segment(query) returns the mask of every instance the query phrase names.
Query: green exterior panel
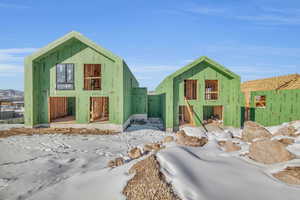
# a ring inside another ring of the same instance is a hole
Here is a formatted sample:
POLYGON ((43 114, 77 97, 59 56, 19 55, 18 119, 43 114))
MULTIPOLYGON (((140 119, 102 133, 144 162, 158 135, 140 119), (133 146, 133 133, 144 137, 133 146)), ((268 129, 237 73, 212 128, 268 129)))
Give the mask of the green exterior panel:
POLYGON ((155 118, 162 118, 162 104, 161 106, 162 100, 162 95, 148 95, 148 117, 155 118))
POLYGON ((296 89, 292 90, 279 90, 261 91, 257 91, 251 92, 251 102, 250 100, 251 106, 251 120, 259 123, 265 126, 272 126, 281 124, 285 122, 288 122, 296 120, 300 120, 300 89, 296 89), (263 96, 266 95, 266 107, 255 107, 255 96, 263 96))
POLYGON ((48 106, 49 97, 73 97, 75 100, 71 105, 76 114, 76 123, 89 123, 90 119, 90 97, 109 97, 109 119, 108 123, 119 124, 121 125, 125 123, 132 113, 132 88, 138 87, 138 82, 126 64, 122 59, 92 42, 77 32, 72 32, 51 43, 37 52, 26 58, 25 63, 25 123, 28 127, 40 124, 49 123, 48 114, 49 109, 48 106), (56 90, 56 65, 62 63, 74 63, 74 70, 75 90, 56 90), (101 90, 84 90, 84 64, 101 64, 101 90))
POLYGON ((166 104, 164 120, 166 128, 173 128, 177 129, 179 125, 179 105, 186 105, 184 98, 184 80, 197 80, 197 100, 188 100, 189 104, 193 106, 194 114, 194 118, 196 125, 201 126, 205 112, 204 109, 205 106, 223 106, 224 125, 229 126, 240 127, 241 121, 240 111, 241 107, 240 101, 241 97, 240 86, 240 77, 213 61, 206 57, 202 57, 167 77, 156 89, 156 93, 165 95, 165 106, 166 104), (219 96, 218 100, 205 100, 205 80, 218 80, 219 84, 219 96))
POLYGON ((132 88, 132 114, 145 114, 147 115, 148 110, 148 106, 147 102, 148 102, 147 92, 147 88, 132 88))

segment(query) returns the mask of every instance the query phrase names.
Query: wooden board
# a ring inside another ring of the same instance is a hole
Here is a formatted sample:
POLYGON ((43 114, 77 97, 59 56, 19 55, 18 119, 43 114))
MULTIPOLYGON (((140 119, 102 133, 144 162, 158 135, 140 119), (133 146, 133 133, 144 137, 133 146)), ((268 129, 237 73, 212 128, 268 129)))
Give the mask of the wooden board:
POLYGON ((64 117, 68 115, 67 102, 67 97, 49 97, 49 121, 51 122, 56 119, 59 118, 64 117))
POLYGON ((100 121, 108 121, 109 119, 109 98, 107 97, 91 97, 90 110, 90 120, 91 122, 100 121))
POLYGON ((84 64, 84 89, 87 90, 101 90, 101 65, 99 64, 84 64))

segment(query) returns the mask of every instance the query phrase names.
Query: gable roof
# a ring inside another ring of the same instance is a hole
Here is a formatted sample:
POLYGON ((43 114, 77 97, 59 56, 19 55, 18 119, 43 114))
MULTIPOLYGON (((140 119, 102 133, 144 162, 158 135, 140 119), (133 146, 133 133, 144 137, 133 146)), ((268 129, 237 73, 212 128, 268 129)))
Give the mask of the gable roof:
POLYGON ((80 33, 75 31, 71 31, 62 37, 52 42, 46 46, 40 49, 36 52, 28 56, 27 56, 26 60, 27 59, 33 60, 45 54, 51 50, 72 39, 76 39, 80 41, 96 51, 106 57, 113 61, 119 60, 123 60, 120 57, 114 54, 108 50, 103 48, 84 36, 80 33))
POLYGON ((201 63, 205 62, 205 63, 209 64, 209 66, 223 73, 232 78, 239 78, 240 76, 229 70, 225 67, 209 58, 205 56, 203 56, 183 67, 166 77, 159 85, 160 85, 162 84, 168 80, 173 79, 179 75, 187 71, 201 63))
POLYGON ((247 81, 241 84, 241 89, 244 94, 245 94, 246 106, 250 107, 250 103, 251 93, 253 91, 257 91, 278 90, 283 90, 296 89, 300 89, 300 75, 298 74, 292 74, 288 75, 269 78, 247 81))

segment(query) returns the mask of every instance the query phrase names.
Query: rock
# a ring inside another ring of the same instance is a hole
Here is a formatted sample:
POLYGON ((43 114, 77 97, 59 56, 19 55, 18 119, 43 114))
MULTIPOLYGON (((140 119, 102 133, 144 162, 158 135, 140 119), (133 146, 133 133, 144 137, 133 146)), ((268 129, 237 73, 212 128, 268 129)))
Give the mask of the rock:
POLYGON ((283 139, 279 139, 278 142, 282 143, 283 145, 287 146, 294 143, 296 141, 294 139, 288 138, 281 138, 283 139))
POLYGON ((183 130, 176 132, 176 143, 182 145, 191 146, 195 147, 204 146, 208 141, 208 139, 203 137, 201 138, 186 135, 184 131, 183 130))
POLYGON ((153 150, 156 151, 160 150, 161 149, 165 147, 163 146, 158 143, 152 143, 144 145, 144 150, 145 152, 149 152, 153 150))
POLYGON ((246 121, 244 124, 244 128, 242 132, 242 140, 246 142, 251 142, 255 139, 260 138, 271 138, 272 136, 272 134, 266 129, 262 126, 257 123, 250 121, 246 121))
POLYGON ((164 143, 168 143, 174 141, 174 138, 171 136, 166 136, 163 140, 164 143))
POLYGON ((289 136, 293 137, 297 136, 296 131, 297 133, 297 128, 296 130, 293 126, 289 125, 290 126, 285 126, 279 129, 274 135, 276 136, 281 135, 285 136, 289 136))
POLYGON ((123 165, 124 163, 124 159, 121 157, 119 157, 114 160, 109 161, 108 163, 108 167, 112 167, 111 168, 123 165))
POLYGON ((227 141, 225 142, 223 147, 224 147, 226 152, 232 152, 241 150, 241 147, 235 144, 231 141, 227 141))
POLYGON ((270 164, 282 162, 290 160, 295 158, 295 156, 287 150, 285 149, 285 145, 277 141, 272 141, 268 139, 263 139, 265 140, 260 140, 253 142, 250 146, 249 157, 254 160, 258 162, 266 164, 270 164))
POLYGON ((132 149, 128 152, 128 156, 132 159, 136 159, 142 156, 141 150, 138 148, 136 147, 132 149))
POLYGON ((293 184, 300 185, 300 167, 287 167, 287 168, 282 171, 281 171, 277 173, 273 174, 273 176, 282 181, 289 184, 293 184))

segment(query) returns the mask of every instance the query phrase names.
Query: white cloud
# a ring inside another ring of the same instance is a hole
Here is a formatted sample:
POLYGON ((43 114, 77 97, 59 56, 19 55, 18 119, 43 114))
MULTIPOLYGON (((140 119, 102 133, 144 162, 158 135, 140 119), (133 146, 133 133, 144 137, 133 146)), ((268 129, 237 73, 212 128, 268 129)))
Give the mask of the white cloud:
POLYGON ((9 48, 7 49, 0 49, 0 54, 20 54, 31 53, 37 50, 37 48, 9 48))
POLYGON ((23 66, 21 65, 5 64, 0 64, 0 73, 12 73, 23 72, 23 66))
POLYGON ((222 14, 226 12, 226 9, 224 8, 209 7, 201 6, 197 6, 189 9, 187 9, 184 11, 196 13, 198 14, 211 15, 217 15, 222 14))

